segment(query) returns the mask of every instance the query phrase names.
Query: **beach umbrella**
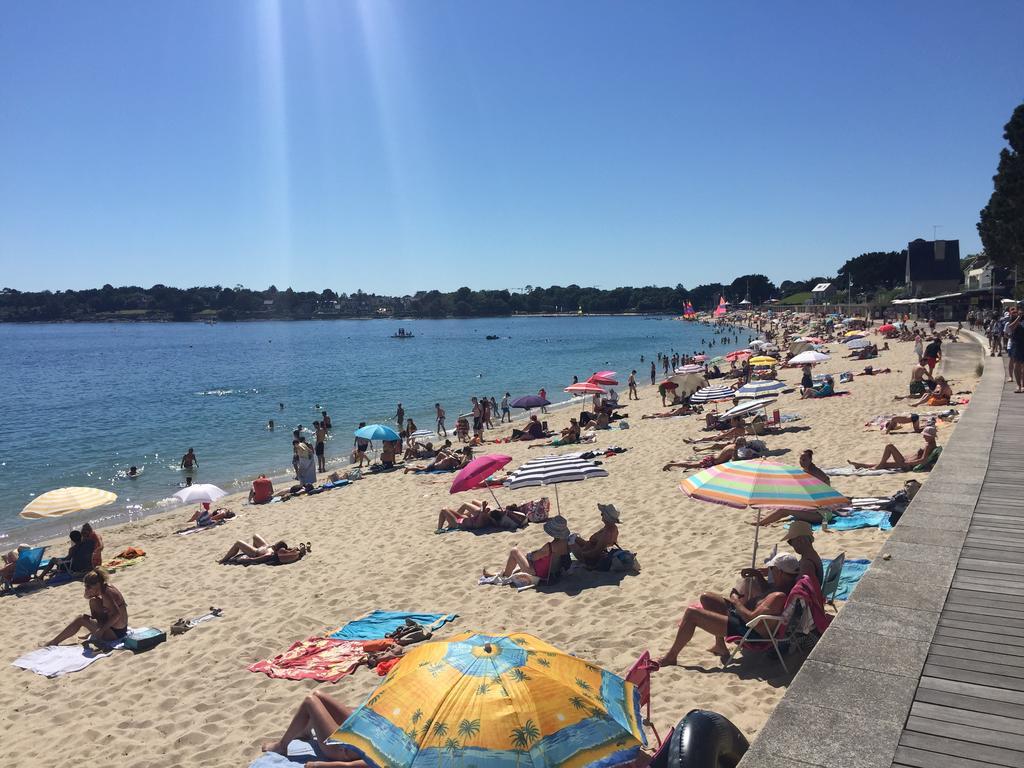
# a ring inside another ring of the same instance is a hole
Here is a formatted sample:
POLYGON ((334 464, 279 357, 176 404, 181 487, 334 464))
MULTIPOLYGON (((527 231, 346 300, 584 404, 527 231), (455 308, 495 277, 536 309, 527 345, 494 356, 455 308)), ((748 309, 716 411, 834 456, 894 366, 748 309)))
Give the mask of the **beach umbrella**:
POLYGON ((362 439, 371 440, 395 441, 399 439, 399 435, 395 430, 388 426, 380 424, 373 424, 357 429, 354 433, 355 436, 362 439))
POLYGON ((775 358, 767 356, 757 356, 749 359, 749 361, 752 366, 776 366, 779 364, 779 360, 775 358))
POLYGON ((699 354, 694 356, 693 356, 692 360, 695 362, 703 362, 707 359, 705 354, 699 354))
POLYGON ((417 429, 408 437, 414 440, 419 438, 432 436, 436 433, 429 429, 417 429))
MULTIPOLYGON (((476 457, 471 461, 456 475, 450 488, 450 494, 453 494, 477 488, 489 477, 509 463, 513 457, 500 454, 487 454, 476 457)), ((490 486, 487 487, 500 510, 501 505, 490 486)))
POLYGON ((608 472, 593 461, 580 458, 579 452, 559 455, 551 455, 534 459, 525 463, 508 475, 504 484, 511 490, 534 486, 549 485, 555 486, 556 507, 560 512, 557 485, 564 482, 575 482, 593 478, 608 476, 608 472))
POLYGON ((815 364, 829 360, 830 356, 820 352, 809 350, 800 353, 791 358, 787 363, 791 365, 815 364))
POLYGON ((114 493, 100 489, 85 487, 64 487, 41 494, 23 508, 19 515, 24 518, 35 519, 57 517, 76 512, 83 511, 112 503, 119 497, 114 493))
MULTIPOLYGON (((690 497, 738 508, 752 507, 758 509, 758 523, 761 509, 819 509, 850 505, 850 500, 829 486, 795 466, 771 462, 763 459, 728 462, 702 470, 683 480, 679 487, 690 497)), ((756 556, 760 525, 755 527, 754 551, 752 567, 756 567, 756 556)))
POLYGON ((735 399, 736 393, 731 387, 711 385, 698 390, 691 395, 690 400, 691 403, 700 403, 735 399))
POLYGON ((645 742, 640 711, 640 696, 635 686, 610 672, 526 634, 492 635, 469 631, 407 649, 404 656, 372 694, 326 741, 355 751, 370 764, 384 768, 436 768, 440 766, 491 766, 495 768, 562 768, 632 764, 645 742))
POLYGON ((730 352, 725 355, 726 359, 733 362, 748 358, 753 355, 752 351, 744 349, 745 350, 737 350, 730 352))
POLYGON ((850 330, 843 334, 845 338, 860 337, 865 335, 864 331, 855 330, 850 330))
POLYGON ((668 390, 674 390, 678 388, 679 384, 671 379, 666 379, 668 380, 663 381, 658 384, 658 387, 668 390))
POLYGON ((892 324, 886 323, 888 324, 884 324, 877 329, 881 333, 888 333, 897 330, 896 326, 892 324))
POLYGON ((865 348, 871 346, 871 343, 869 339, 863 337, 859 337, 850 340, 845 343, 846 348, 853 350, 865 348))
POLYGON ((674 373, 678 375, 697 374, 703 374, 704 370, 703 366, 695 364, 688 364, 674 370, 674 373))
POLYGON ((550 405, 550 401, 537 395, 528 395, 519 398, 511 402, 510 406, 515 408, 528 409, 542 407, 550 405))
POLYGON ((741 416, 759 410, 776 401, 776 397, 765 397, 746 401, 733 407, 721 414, 721 418, 730 418, 734 416, 741 416))
POLYGON ((757 381, 753 381, 740 387, 734 395, 738 398, 754 398, 763 396, 770 393, 777 393, 788 386, 784 382, 777 380, 761 380, 757 381))
POLYGON ((615 386, 620 383, 614 378, 616 371, 599 371, 588 378, 588 382, 600 385, 615 386))
POLYGON ((727 358, 723 356, 716 356, 710 360, 708 364, 713 366, 715 365, 719 365, 723 363, 728 362, 727 358))
POLYGON ((567 387, 563 391, 574 394, 606 394, 606 390, 597 384, 590 381, 573 384, 567 387))
POLYGON ((219 499, 227 495, 227 492, 212 484, 194 484, 184 488, 172 495, 184 503, 210 503, 219 499))

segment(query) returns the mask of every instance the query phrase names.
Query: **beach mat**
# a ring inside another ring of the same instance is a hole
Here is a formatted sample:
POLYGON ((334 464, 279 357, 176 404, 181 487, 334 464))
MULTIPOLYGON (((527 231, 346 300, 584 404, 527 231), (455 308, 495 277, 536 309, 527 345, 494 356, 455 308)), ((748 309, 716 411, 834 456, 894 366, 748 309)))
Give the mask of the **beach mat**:
POLYGON ((18 667, 51 678, 58 677, 84 669, 100 659, 110 656, 110 652, 101 653, 81 645, 75 646, 51 646, 31 651, 12 662, 12 666, 18 667))
MULTIPOLYGON (((836 600, 847 600, 860 580, 872 562, 867 559, 852 559, 845 561, 840 575, 839 586, 835 595, 836 600)), ((827 571, 831 563, 830 559, 822 558, 823 570, 827 571)))
POLYGON ((893 474, 898 471, 894 469, 864 469, 848 466, 825 469, 824 473, 830 476, 875 476, 893 474))
MULTIPOLYGON (((828 523, 828 529, 832 531, 840 531, 876 527, 883 531, 891 530, 893 526, 890 520, 890 510, 863 509, 855 510, 842 510, 828 523)), ((821 530, 821 525, 815 525, 811 527, 817 531, 821 530)))
POLYGON ((319 759, 315 743, 301 740, 294 740, 288 744, 288 757, 274 753, 265 753, 250 763, 248 768, 271 768, 303 765, 311 761, 319 759))
POLYGON ((391 641, 364 641, 342 640, 320 637, 312 637, 294 643, 287 651, 271 659, 256 662, 248 667, 249 671, 263 673, 272 678, 295 680, 313 680, 321 682, 336 682, 355 671, 363 657, 369 652, 384 650, 391 641))
POLYGON ((330 639, 357 640, 369 640, 383 638, 406 623, 407 619, 417 623, 426 628, 434 630, 456 619, 458 614, 414 613, 375 610, 363 617, 352 621, 327 635, 330 639))

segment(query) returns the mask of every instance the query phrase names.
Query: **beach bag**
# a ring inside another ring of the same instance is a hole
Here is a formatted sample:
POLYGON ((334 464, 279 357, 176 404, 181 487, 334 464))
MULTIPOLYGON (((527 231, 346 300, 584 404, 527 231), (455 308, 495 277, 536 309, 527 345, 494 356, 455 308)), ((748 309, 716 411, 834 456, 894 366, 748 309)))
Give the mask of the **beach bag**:
POLYGON ((531 523, 542 523, 547 521, 549 517, 550 505, 549 498, 545 497, 535 502, 531 502, 528 509, 526 510, 527 516, 527 520, 531 523))
POLYGON ((125 637, 124 644, 126 648, 135 652, 142 652, 152 648, 166 640, 166 635, 163 631, 153 628, 140 628, 129 632, 125 637))
POLYGON ((596 569, 600 571, 638 573, 640 569, 635 553, 621 548, 616 545, 604 555, 596 569))

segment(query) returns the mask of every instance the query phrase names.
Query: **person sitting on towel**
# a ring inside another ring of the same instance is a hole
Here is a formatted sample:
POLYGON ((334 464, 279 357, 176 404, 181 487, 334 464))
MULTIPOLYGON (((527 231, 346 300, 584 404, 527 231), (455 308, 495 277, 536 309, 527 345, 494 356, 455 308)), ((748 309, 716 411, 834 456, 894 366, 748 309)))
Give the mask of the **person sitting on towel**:
POLYGON ((89 630, 91 641, 115 642, 124 638, 127 633, 128 623, 128 613, 125 599, 120 591, 109 583, 109 576, 104 569, 95 569, 88 572, 83 579, 85 599, 89 602, 89 615, 81 614, 44 646, 57 646, 83 629, 89 630))
POLYGON ((876 464, 848 460, 849 464, 855 468, 876 470, 885 469, 893 469, 901 471, 909 471, 926 460, 937 447, 937 431, 933 425, 925 428, 920 432, 925 441, 924 446, 912 455, 906 457, 891 443, 886 445, 881 458, 876 464))
POLYGON ((261 504, 269 502, 274 493, 272 481, 267 478, 265 474, 260 474, 259 477, 252 482, 248 498, 249 504, 261 504))
POLYGON ((939 376, 935 378, 935 387, 931 392, 926 394, 919 400, 911 404, 913 408, 921 405, 938 406, 948 406, 953 395, 953 390, 943 376, 939 376))
MULTIPOLYGON (((727 636, 743 636, 747 631, 746 624, 758 615, 778 615, 782 613, 789 592, 799 577, 799 560, 793 555, 785 553, 776 555, 768 564, 770 591, 749 608, 750 597, 734 589, 728 597, 719 594, 707 593, 700 596, 698 606, 687 607, 684 612, 672 646, 657 662, 661 666, 671 666, 677 663, 679 653, 691 640, 696 629, 702 629, 715 636, 715 643, 709 650, 719 656, 724 664, 729 654, 725 641, 727 636)), ((750 634, 751 639, 767 639, 756 630, 750 634)), ((755 571, 746 568, 740 575, 755 571)))
POLYGON ((204 502, 193 514, 187 522, 195 522, 197 527, 206 527, 220 523, 236 516, 234 512, 225 508, 220 508, 213 512, 210 511, 210 502, 204 502))
POLYGON ((570 420, 570 425, 565 428, 561 432, 560 437, 547 443, 528 446, 528 449, 553 446, 561 446, 580 442, 581 436, 580 426, 577 419, 573 416, 570 420))
POLYGON ((517 548, 512 548, 505 567, 499 575, 484 569, 482 574, 488 578, 498 575, 507 579, 517 573, 523 573, 543 581, 559 571, 563 558, 569 555, 568 540, 571 534, 564 518, 557 516, 545 522, 543 526, 545 533, 552 539, 538 550, 526 554, 517 548))
POLYGON ((328 762, 317 762, 317 766, 330 766, 334 768, 368 768, 368 763, 352 750, 327 742, 328 738, 351 716, 354 710, 346 706, 322 691, 316 690, 305 697, 280 739, 262 744, 263 751, 288 756, 288 746, 293 740, 315 737, 320 754, 328 762))
POLYGON ((513 429, 511 437, 512 441, 525 441, 543 438, 545 436, 543 427, 536 415, 531 415, 525 429, 521 430, 513 429))
POLYGON ((574 537, 570 538, 569 549, 586 567, 601 570, 607 570, 606 565, 610 567, 609 551, 617 544, 618 530, 617 525, 620 520, 620 514, 613 504, 598 504, 598 506, 603 524, 601 528, 585 540, 574 537))

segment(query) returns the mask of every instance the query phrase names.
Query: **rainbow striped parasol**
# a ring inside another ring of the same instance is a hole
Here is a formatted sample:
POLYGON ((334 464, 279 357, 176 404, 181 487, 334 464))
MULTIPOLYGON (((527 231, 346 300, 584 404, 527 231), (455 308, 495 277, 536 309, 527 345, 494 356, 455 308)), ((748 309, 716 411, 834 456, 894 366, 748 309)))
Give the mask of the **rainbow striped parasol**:
POLYGON ((680 487, 690 497, 738 508, 779 509, 814 509, 849 505, 850 500, 797 466, 780 464, 761 459, 728 462, 699 471, 681 482, 680 487))

